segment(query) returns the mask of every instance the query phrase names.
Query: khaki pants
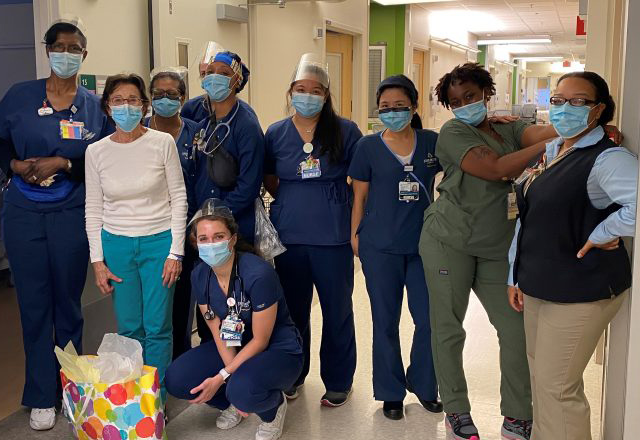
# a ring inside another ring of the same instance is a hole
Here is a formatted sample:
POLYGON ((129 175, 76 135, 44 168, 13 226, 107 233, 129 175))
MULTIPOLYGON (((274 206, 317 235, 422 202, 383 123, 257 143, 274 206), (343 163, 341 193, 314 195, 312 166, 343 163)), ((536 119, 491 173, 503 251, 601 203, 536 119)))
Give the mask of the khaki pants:
POLYGON ((528 360, 530 369, 534 411, 534 424, 531 440, 591 440, 590 408, 584 392, 583 373, 603 332, 618 311, 626 293, 613 298, 589 303, 558 303, 541 300, 525 295, 524 300, 524 317, 528 360))

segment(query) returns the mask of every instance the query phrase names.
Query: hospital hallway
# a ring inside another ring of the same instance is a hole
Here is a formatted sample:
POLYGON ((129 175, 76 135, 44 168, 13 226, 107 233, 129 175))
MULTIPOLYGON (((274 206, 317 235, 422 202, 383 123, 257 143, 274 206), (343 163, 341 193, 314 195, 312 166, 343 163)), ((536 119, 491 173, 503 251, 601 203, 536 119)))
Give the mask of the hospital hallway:
MULTIPOLYGON (((358 362, 352 396, 345 406, 338 408, 323 408, 319 402, 324 390, 319 374, 319 343, 321 331, 321 314, 319 305, 315 299, 312 314, 312 368, 298 399, 289 402, 282 440, 319 440, 324 439, 347 440, 414 440, 418 439, 447 440, 443 414, 432 414, 423 409, 414 394, 408 394, 405 400, 405 418, 394 422, 382 416, 382 402, 374 402, 371 379, 371 351, 372 331, 369 301, 360 267, 357 259, 354 296, 354 308, 358 349, 358 362)), ((464 358, 473 416, 483 440, 500 440, 500 427, 502 423, 499 407, 499 373, 497 336, 477 298, 472 294, 465 322, 467 337, 464 358)), ((3 356, 0 362, 0 371, 6 372, 0 378, 0 391, 3 397, 0 406, 0 426, 1 440, 31 439, 36 440, 69 438, 69 429, 65 420, 59 415, 55 429, 47 432, 33 432, 28 425, 28 411, 19 407, 23 369, 21 347, 6 346, 8 339, 2 339, 0 347, 3 356), (18 411, 7 417, 11 411, 18 411)), ((235 428, 224 432, 216 428, 215 421, 219 411, 204 405, 193 406, 170 399, 169 406, 170 423, 166 427, 169 440, 213 439, 240 440, 253 438, 259 420, 254 414, 235 428)), ((591 406, 592 430, 593 440, 600 440, 600 402, 603 368, 592 360, 585 374, 585 390, 591 406)), ((404 360, 406 369, 413 326, 405 300, 401 324, 401 334, 404 360)), ((20 321, 16 313, 9 316, 3 316, 0 322, 0 332, 20 321)), ((14 290, 3 288, 0 295, 4 311, 5 301, 13 302, 14 290)))

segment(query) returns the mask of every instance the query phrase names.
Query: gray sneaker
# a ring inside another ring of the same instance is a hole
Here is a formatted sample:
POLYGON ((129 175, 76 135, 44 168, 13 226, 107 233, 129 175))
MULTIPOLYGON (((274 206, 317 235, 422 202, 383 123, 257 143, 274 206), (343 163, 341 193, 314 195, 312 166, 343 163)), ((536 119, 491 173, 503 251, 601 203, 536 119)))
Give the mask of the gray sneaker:
POLYGON ((532 428, 532 420, 521 420, 505 417, 502 427, 501 432, 503 439, 510 440, 530 440, 532 428))
POLYGON ((447 430, 451 433, 454 440, 481 440, 478 431, 473 422, 470 413, 452 413, 446 415, 446 424, 447 430))
POLYGON ((328 391, 322 396, 321 401, 321 405, 328 407, 338 407, 344 405, 348 400, 352 392, 352 388, 347 391, 343 392, 328 391))

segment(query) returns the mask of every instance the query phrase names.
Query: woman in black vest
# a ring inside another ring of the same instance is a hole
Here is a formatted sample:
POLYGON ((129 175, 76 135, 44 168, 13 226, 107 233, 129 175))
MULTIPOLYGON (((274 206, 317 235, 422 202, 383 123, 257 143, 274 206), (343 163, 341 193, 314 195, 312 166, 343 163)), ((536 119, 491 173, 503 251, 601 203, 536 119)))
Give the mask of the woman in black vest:
POLYGON ((535 440, 591 440, 589 405, 584 394, 583 373, 604 330, 617 312, 631 283, 631 269, 628 256, 620 237, 634 235, 635 225, 638 164, 636 156, 610 140, 602 127, 614 118, 615 105, 606 82, 593 71, 566 74, 559 80, 555 93, 550 100, 550 120, 561 137, 547 145, 546 153, 537 166, 521 177, 517 191, 520 216, 510 254, 512 269, 509 284, 509 301, 513 308, 524 313, 526 340, 534 404, 534 424, 531 438, 535 440))

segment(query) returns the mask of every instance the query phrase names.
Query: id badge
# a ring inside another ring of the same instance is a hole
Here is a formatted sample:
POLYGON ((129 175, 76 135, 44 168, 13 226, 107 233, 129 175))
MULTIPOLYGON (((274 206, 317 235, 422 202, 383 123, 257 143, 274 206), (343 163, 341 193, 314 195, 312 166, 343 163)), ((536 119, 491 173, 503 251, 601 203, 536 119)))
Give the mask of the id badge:
POLYGON ((303 179, 317 178, 321 176, 320 160, 309 156, 304 161, 300 163, 299 168, 299 173, 303 179))
POLYGON ((83 140, 83 133, 84 123, 82 122, 76 121, 60 120, 60 135, 61 139, 83 140))
POLYGON ((519 213, 519 209, 517 203, 517 197, 514 189, 508 193, 507 202, 507 216, 508 220, 515 220, 519 213))
POLYGON ((399 182, 399 200, 407 202, 415 201, 419 201, 419 183, 412 181, 405 181, 407 180, 399 182))
POLYGON ((238 316, 234 315, 229 315, 221 322, 220 336, 221 340, 225 342, 227 347, 234 347, 241 346, 242 339, 242 335, 244 331, 244 324, 238 316))

